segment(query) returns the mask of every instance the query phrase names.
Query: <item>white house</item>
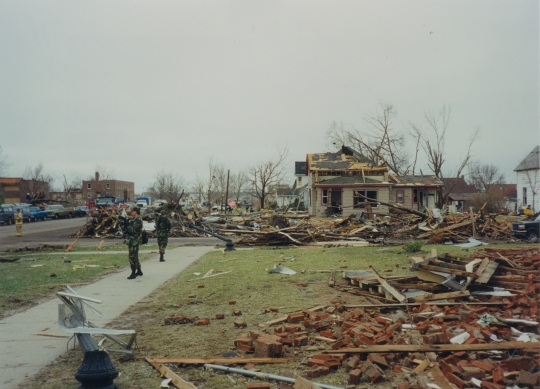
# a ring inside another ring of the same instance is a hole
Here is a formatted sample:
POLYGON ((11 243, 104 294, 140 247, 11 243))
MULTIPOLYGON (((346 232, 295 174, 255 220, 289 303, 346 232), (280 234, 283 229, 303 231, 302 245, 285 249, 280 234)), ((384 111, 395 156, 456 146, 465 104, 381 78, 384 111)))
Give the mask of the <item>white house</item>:
POLYGON ((540 150, 540 146, 536 146, 514 170, 517 172, 517 203, 518 209, 523 209, 529 204, 535 213, 540 212, 540 150))

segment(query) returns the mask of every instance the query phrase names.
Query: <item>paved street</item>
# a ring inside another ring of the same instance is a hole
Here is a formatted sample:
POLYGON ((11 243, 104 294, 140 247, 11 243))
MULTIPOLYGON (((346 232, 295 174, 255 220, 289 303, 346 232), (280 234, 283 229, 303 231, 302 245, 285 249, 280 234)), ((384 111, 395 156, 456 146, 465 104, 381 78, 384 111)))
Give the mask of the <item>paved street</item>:
MULTIPOLYGON (((24 247, 35 247, 41 244, 61 244, 66 245, 72 242, 74 239, 67 236, 74 234, 87 222, 85 217, 81 218, 41 221, 23 224, 23 237, 16 237, 15 225, 0 225, 0 251, 5 251, 9 249, 24 247)), ((225 243, 213 237, 203 237, 199 238, 169 238, 169 245, 210 245, 223 244, 225 243)), ((81 247, 95 246, 99 244, 99 239, 82 238, 77 241, 76 246, 81 247)), ((123 239, 105 239, 105 245, 121 244, 123 239)), ((156 243, 156 239, 151 238, 149 244, 156 243)))

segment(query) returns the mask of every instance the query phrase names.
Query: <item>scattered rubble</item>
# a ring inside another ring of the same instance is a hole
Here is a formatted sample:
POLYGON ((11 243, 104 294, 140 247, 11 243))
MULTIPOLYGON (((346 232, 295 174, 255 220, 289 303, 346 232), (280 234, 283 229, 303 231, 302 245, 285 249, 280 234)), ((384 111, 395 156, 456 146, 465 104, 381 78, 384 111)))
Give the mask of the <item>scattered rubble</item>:
MULTIPOLYGON (((388 216, 377 216, 363 213, 340 218, 318 218, 299 213, 280 214, 269 210, 262 210, 257 213, 236 216, 222 215, 207 216, 203 213, 186 213, 178 206, 170 205, 169 216, 174 223, 169 237, 195 237, 206 236, 204 232, 189 228, 190 223, 233 240, 235 244, 254 246, 267 245, 308 245, 313 244, 339 246, 362 246, 372 244, 381 244, 390 239, 427 239, 432 243, 467 243, 470 237, 491 241, 512 240, 511 223, 505 221, 497 221, 494 215, 488 214, 481 210, 476 214, 442 214, 426 209, 426 213, 412 212, 402 207, 392 207, 388 216)), ((74 237, 107 238, 122 238, 124 234, 123 227, 124 223, 114 210, 103 211, 93 216, 89 221, 74 237)), ((142 217, 145 222, 145 229, 152 236, 154 211, 150 208, 142 217)))

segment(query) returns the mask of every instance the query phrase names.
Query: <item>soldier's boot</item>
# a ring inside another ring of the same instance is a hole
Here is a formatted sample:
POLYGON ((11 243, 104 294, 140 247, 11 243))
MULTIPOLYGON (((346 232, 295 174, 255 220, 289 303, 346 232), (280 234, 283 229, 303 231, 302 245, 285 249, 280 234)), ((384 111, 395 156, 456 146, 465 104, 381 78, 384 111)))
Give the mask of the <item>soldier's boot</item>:
POLYGON ((165 261, 164 257, 164 253, 160 253, 160 260, 158 261, 163 262, 165 261))
POLYGON ((143 274, 140 266, 139 266, 135 269, 137 269, 136 276, 143 276, 143 274))
POLYGON ((126 278, 130 280, 132 279, 135 279, 137 275, 136 273, 136 269, 137 270, 135 265, 131 265, 131 268, 132 272, 130 276, 126 278))

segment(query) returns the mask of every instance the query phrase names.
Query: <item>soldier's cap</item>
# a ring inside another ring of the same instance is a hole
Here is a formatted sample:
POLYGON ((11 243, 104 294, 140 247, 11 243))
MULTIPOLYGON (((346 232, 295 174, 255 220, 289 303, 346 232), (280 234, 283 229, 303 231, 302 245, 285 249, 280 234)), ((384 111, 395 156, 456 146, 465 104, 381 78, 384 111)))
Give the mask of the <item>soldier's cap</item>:
POLYGON ((135 213, 140 214, 140 208, 136 206, 132 208, 132 211, 137 212, 135 213))

